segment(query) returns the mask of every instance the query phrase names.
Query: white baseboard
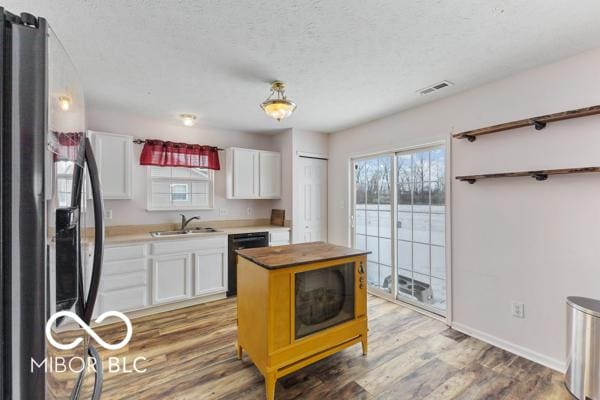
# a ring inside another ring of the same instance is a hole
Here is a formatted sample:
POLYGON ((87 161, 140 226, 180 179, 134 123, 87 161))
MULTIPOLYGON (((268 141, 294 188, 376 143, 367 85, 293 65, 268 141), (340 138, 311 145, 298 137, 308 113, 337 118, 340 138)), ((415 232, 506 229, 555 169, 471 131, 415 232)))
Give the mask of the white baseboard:
POLYGON ((515 344, 478 330, 457 322, 452 322, 452 328, 463 333, 507 351, 537 363, 564 374, 566 368, 564 362, 544 355, 527 348, 515 344))

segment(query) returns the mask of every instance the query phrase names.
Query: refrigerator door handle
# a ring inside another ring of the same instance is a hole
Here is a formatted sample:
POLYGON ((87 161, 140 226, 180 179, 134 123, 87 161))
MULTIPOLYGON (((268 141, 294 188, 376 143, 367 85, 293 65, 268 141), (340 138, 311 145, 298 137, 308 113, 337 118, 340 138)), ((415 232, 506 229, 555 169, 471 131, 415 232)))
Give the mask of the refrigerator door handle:
POLYGON ((93 264, 89 291, 84 307, 83 320, 86 324, 90 323, 99 288, 103 257, 103 250, 105 230, 104 227, 104 213, 98 168, 96 162, 89 138, 85 137, 85 159, 89 173, 94 211, 94 228, 95 232, 94 239, 94 249, 93 264))
POLYGON ((99 354, 95 348, 89 344, 88 351, 89 356, 95 360, 94 371, 95 369, 95 379, 93 392, 91 400, 100 400, 101 396, 102 389, 103 383, 103 371, 102 360, 99 354))

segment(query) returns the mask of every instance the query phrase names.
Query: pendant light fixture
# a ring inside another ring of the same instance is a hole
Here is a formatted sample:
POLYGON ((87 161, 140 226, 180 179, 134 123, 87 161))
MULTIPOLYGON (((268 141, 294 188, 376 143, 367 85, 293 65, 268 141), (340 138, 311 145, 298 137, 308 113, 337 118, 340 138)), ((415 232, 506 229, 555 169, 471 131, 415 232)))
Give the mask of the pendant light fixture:
POLYGON ((271 85, 271 92, 269 96, 260 106, 268 116, 279 121, 290 116, 296 108, 296 104, 286 98, 285 91, 285 83, 278 81, 274 81, 271 85))
POLYGON ((181 114, 180 117, 184 126, 190 127, 194 125, 195 125, 197 117, 193 114, 181 114))
POLYGON ((70 108, 72 101, 70 97, 66 95, 63 95, 58 97, 58 103, 60 108, 64 111, 68 111, 70 108))

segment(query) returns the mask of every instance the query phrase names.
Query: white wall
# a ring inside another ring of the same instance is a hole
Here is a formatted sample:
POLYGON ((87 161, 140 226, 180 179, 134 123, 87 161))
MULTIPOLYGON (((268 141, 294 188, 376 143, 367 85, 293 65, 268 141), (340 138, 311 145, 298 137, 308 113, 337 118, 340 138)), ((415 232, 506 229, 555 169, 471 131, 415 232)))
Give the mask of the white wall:
MULTIPOLYGON (((142 138, 157 139, 211 145, 223 148, 233 146, 275 151, 274 136, 247 133, 200 126, 189 128, 179 124, 145 118, 117 112, 92 109, 87 111, 88 129, 109 132, 127 134, 142 138)), ((146 211, 146 167, 139 166, 139 157, 143 145, 134 145, 133 196, 133 200, 105 200, 105 209, 113 211, 113 218, 106 221, 108 225, 154 224, 179 221, 179 212, 163 211, 146 211)), ((225 200, 225 153, 220 151, 221 170, 215 173, 215 209, 208 211, 184 211, 187 216, 198 215, 205 220, 270 218, 270 211, 274 206, 275 200, 225 200), (226 210, 227 215, 220 215, 219 209, 226 210)))
MULTIPOLYGON (((555 368, 563 368, 565 355, 565 298, 571 294, 600 298, 600 174, 553 176, 543 183, 529 178, 516 178, 480 181, 473 185, 457 182, 452 184, 452 224, 453 323, 457 326, 555 368), (525 302, 525 319, 512 318, 510 304, 513 300, 525 302)), ((512 77, 357 127, 330 135, 329 196, 329 241, 348 245, 349 156, 391 149, 396 149, 449 138, 450 133, 547 113, 600 104, 600 49, 552 64, 526 71, 512 77)), ((480 138, 475 142, 452 140, 452 176, 487 172, 586 166, 600 166, 600 115, 551 124, 541 132, 526 128, 480 138)))
POLYGON ((328 157, 329 138, 327 134, 318 132, 300 130, 293 128, 285 131, 275 136, 275 150, 281 152, 282 162, 282 199, 276 202, 276 208, 281 208, 286 210, 286 219, 291 220, 292 236, 292 242, 300 242, 300 236, 301 230, 297 228, 300 221, 299 214, 300 197, 303 193, 300 185, 298 161, 298 153, 307 153, 324 157, 328 157))
POLYGON ((282 168, 281 172, 282 180, 282 187, 281 185, 282 194, 281 199, 275 202, 274 208, 283 209, 285 210, 285 216, 286 220, 292 220, 293 188, 293 161, 294 157, 293 152, 293 129, 288 129, 274 136, 274 150, 280 152, 281 156, 281 162, 282 168))

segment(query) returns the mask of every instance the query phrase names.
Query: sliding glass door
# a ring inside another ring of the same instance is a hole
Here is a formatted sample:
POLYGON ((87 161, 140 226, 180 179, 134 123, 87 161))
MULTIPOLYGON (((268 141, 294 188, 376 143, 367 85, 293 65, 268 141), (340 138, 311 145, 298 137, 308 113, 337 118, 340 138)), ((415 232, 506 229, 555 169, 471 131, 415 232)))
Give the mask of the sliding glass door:
POLYGON ((361 249, 365 249, 372 252, 367 257, 368 262, 367 269, 367 280, 370 288, 389 294, 393 294, 391 282, 392 270, 392 193, 391 189, 393 178, 393 157, 389 155, 381 157, 357 160, 354 164, 355 185, 354 228, 355 233, 354 246, 361 249))
POLYGON ((405 301, 442 315, 446 313, 446 261, 445 150, 442 146, 383 155, 373 158, 357 159, 353 161, 354 178, 353 232, 354 246, 372 251, 368 264, 368 284, 372 292, 405 301), (396 212, 390 213, 391 208, 396 212))

